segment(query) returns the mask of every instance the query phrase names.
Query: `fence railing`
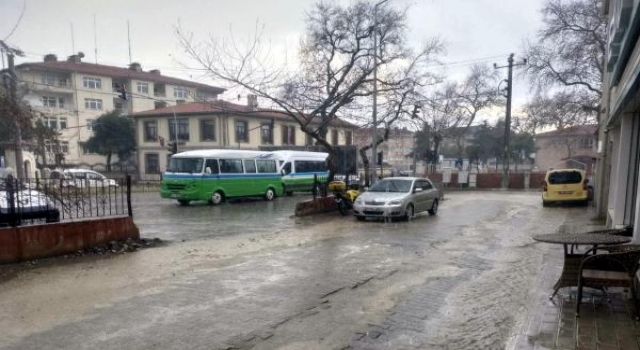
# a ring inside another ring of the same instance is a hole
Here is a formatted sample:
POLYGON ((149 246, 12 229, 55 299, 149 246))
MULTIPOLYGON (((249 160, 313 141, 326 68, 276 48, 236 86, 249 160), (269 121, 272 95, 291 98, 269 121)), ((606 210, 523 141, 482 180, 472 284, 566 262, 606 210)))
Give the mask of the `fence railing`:
POLYGON ((131 195, 131 177, 108 181, 89 179, 52 179, 40 178, 18 179, 10 176, 5 179, 0 179, 0 226, 15 226, 45 222, 50 223, 64 221, 74 221, 91 218, 100 218, 114 216, 132 216, 131 195))

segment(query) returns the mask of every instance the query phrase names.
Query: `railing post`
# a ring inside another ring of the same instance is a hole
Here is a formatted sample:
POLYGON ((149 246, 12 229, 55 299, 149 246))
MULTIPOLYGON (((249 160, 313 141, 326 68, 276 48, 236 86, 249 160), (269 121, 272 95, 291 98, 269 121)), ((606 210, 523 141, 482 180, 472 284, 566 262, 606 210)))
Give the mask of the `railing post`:
POLYGON ((127 175, 126 178, 126 187, 127 205, 128 215, 129 217, 133 217, 132 207, 131 198, 131 175, 127 175))
POLYGON ((5 181, 7 190, 7 199, 9 206, 9 223, 12 228, 18 226, 18 223, 16 211, 16 202, 15 198, 16 194, 16 189, 14 188, 15 184, 13 176, 10 173, 7 177, 5 181))
POLYGON ((317 187, 318 182, 318 178, 317 174, 314 174, 314 179, 312 191, 313 196, 313 200, 315 200, 317 196, 317 191, 318 185, 317 187))

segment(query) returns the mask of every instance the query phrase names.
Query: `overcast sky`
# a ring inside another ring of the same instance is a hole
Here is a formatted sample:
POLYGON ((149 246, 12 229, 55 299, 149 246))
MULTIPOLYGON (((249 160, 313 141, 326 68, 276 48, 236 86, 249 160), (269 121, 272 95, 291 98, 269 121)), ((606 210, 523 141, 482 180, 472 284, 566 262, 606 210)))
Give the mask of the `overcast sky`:
MULTIPOLYGON (((106 0, 98 1, 76 0, 0 0, 0 39, 5 39, 15 26, 26 2, 26 11, 7 43, 24 50, 27 55, 16 62, 39 61, 46 53, 56 53, 61 60, 73 53, 71 29, 75 51, 84 51, 86 62, 95 62, 94 15, 96 20, 97 60, 100 64, 126 66, 129 62, 127 35, 127 19, 130 24, 130 36, 133 61, 140 62, 144 70, 159 69, 165 74, 217 85, 203 78, 196 72, 183 69, 182 63, 188 62, 177 41, 174 31, 178 23, 201 39, 209 35, 228 38, 230 26, 237 38, 245 38, 254 33, 257 21, 264 25, 263 38, 270 41, 273 48, 288 55, 295 55, 300 37, 305 28, 305 14, 316 0, 106 0)), ((447 53, 442 58, 451 77, 460 77, 474 62, 497 63, 505 66, 508 53, 516 53, 516 60, 523 58, 518 55, 526 38, 532 39, 541 25, 540 9, 544 0, 390 0, 389 5, 400 8, 408 7, 409 40, 416 48, 429 37, 439 37, 447 43, 447 53)), ((517 78, 514 83, 514 107, 525 102, 529 94, 527 83, 517 78)), ((222 98, 232 99, 231 93, 222 98)))

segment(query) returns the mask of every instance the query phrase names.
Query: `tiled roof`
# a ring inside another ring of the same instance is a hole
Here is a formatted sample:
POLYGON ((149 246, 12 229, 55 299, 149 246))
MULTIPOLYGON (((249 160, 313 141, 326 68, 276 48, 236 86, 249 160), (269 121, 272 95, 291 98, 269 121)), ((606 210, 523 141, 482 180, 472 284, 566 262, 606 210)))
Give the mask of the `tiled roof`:
POLYGON ((129 79, 135 79, 169 84, 182 86, 193 87, 217 93, 223 93, 225 89, 195 82, 171 77, 149 72, 140 71, 140 72, 126 68, 88 63, 83 62, 79 63, 67 61, 48 61, 44 62, 25 63, 16 66, 17 69, 25 68, 36 69, 47 71, 75 72, 100 76, 104 76, 129 79))
POLYGON ((561 130, 555 130, 543 133, 536 134, 536 137, 543 137, 561 135, 594 135, 598 130, 598 126, 594 124, 587 125, 580 125, 568 127, 561 130))
MULTIPOLYGON (((282 120, 291 121, 292 118, 286 112, 270 109, 260 109, 254 110, 246 105, 235 104, 227 101, 218 100, 207 102, 196 102, 186 103, 174 106, 138 112, 131 115, 134 117, 171 115, 176 114, 176 115, 209 114, 215 114, 220 113, 253 116, 282 120)), ((332 126, 339 126, 351 128, 355 128, 356 126, 348 122, 341 119, 334 119, 331 123, 332 126)))

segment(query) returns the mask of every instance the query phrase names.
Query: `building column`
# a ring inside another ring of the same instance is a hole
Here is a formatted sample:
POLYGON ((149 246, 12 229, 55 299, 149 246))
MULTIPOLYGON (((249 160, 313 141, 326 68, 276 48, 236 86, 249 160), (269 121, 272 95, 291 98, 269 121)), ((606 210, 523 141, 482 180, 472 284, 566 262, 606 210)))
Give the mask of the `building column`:
POLYGON ((612 166, 612 181, 610 191, 609 214, 611 227, 616 227, 623 224, 627 191, 627 180, 629 175, 629 163, 631 147, 630 146, 632 135, 632 115, 624 115, 621 119, 621 124, 613 136, 614 142, 614 148, 615 162, 612 166))

